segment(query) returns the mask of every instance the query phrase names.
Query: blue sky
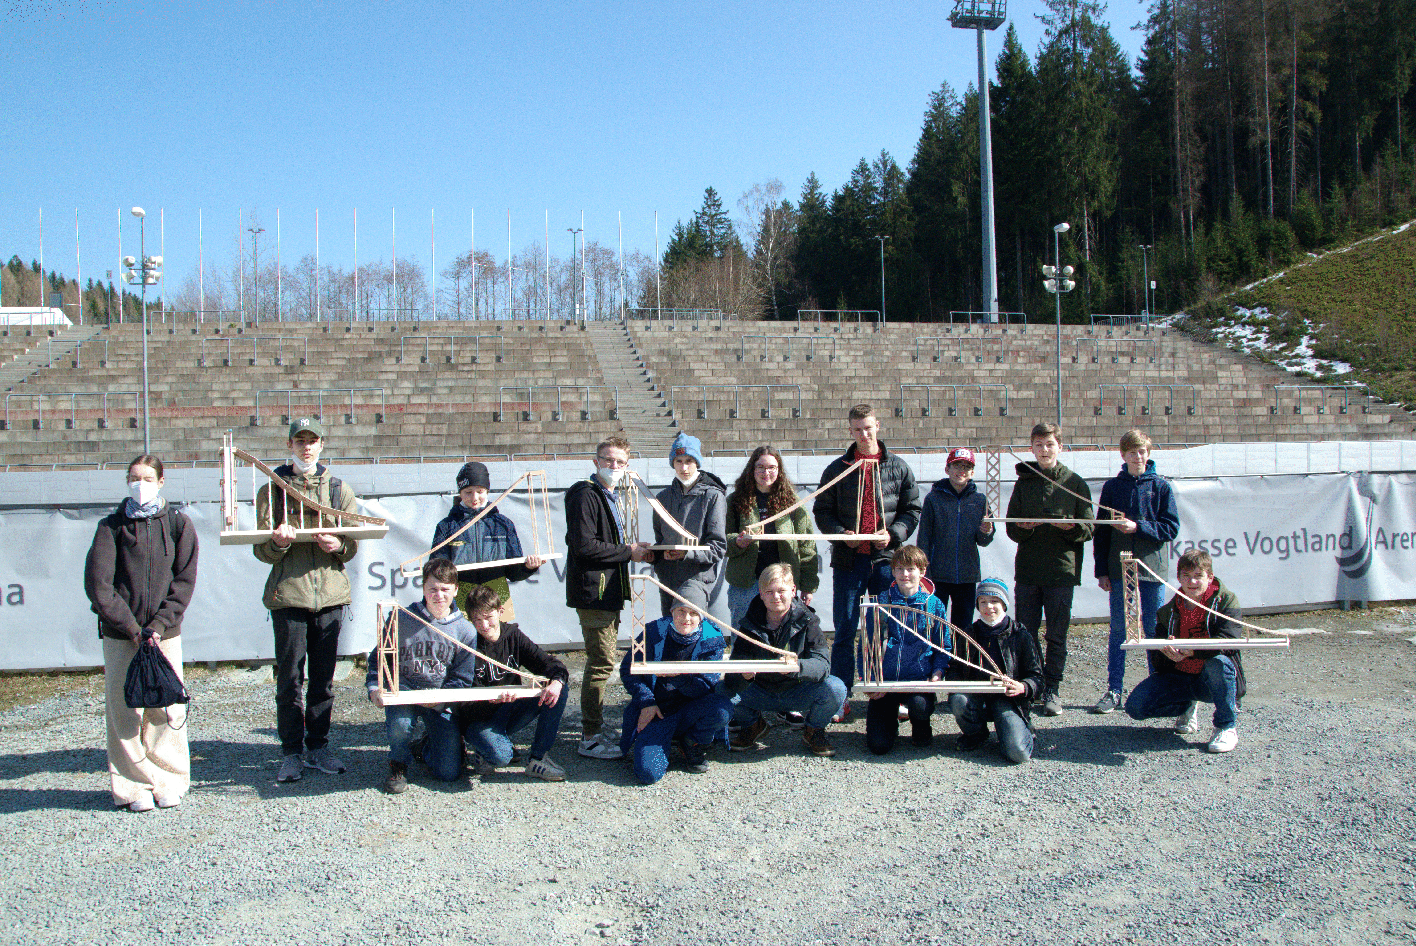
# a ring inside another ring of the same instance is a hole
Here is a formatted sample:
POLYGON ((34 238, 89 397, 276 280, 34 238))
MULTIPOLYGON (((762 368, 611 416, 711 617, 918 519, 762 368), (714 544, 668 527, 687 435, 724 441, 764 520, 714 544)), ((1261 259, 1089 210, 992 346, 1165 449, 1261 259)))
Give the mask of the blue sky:
MULTIPOLYGON (((828 192, 842 184, 859 159, 888 151, 907 168, 931 92, 947 80, 959 93, 977 80, 975 33, 949 27, 945 2, 719 2, 383 3, 142 2, 69 4, 11 0, 4 7, 5 53, 0 68, 6 99, 5 195, 0 209, 0 253, 39 256, 39 213, 43 209, 45 267, 75 274, 75 208, 79 210, 84 279, 116 267, 118 208, 146 208, 150 254, 164 210, 166 270, 174 287, 196 268, 198 209, 208 267, 232 259, 239 210, 260 215, 264 261, 281 211, 281 258, 288 264, 314 249, 315 210, 320 210, 320 259, 347 268, 353 261, 353 216, 358 208, 358 259, 390 258, 396 207, 398 256, 429 264, 430 211, 436 211, 438 268, 469 247, 475 212, 476 246, 504 258, 510 209, 513 250, 542 241, 549 209, 552 254, 566 258, 583 210, 588 238, 614 248, 618 213, 623 213, 625 249, 654 253, 654 212, 658 210, 661 247, 677 219, 688 219, 712 184, 736 219, 740 195, 754 184, 778 177, 793 200, 813 170, 828 192)), ((1135 61, 1145 6, 1136 0, 1111 0, 1106 14, 1113 36, 1135 61)), ((1008 12, 1031 56, 1042 38, 1038 0, 1012 0, 1008 12)), ((136 253, 137 226, 123 213, 124 253, 136 253)), ((990 70, 1001 45, 1002 29, 989 35, 990 70)))

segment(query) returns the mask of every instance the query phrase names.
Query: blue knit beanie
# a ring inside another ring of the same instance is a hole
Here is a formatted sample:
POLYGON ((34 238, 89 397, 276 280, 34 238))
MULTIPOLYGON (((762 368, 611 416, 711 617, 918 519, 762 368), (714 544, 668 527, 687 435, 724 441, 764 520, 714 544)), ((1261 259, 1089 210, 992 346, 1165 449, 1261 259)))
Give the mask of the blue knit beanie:
POLYGON ((1008 609, 1009 587, 1003 579, 990 577, 982 580, 977 584, 975 599, 986 596, 990 596, 999 599, 1003 604, 1005 611, 1008 609))
POLYGON ((678 457, 685 455, 691 457, 701 470, 703 463, 701 448, 701 440, 685 433, 681 433, 676 436, 670 450, 669 459, 671 466, 678 457))

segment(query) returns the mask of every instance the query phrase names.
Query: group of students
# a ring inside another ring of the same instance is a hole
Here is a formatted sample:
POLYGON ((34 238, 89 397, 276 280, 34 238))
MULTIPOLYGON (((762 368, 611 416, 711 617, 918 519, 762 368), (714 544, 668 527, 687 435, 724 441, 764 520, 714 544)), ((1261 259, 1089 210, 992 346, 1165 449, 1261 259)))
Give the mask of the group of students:
MULTIPOLYGON (((809 753, 833 756, 826 728, 851 716, 862 595, 935 619, 909 630, 893 618, 881 629, 886 681, 984 679, 989 675, 951 659, 950 624, 967 632, 1006 678, 1003 694, 951 693, 948 702, 966 752, 986 742, 991 721, 1006 759, 1026 762, 1033 749, 1030 709, 1057 716, 1067 653, 1066 636, 1085 543, 1093 541, 1098 583, 1112 595, 1107 689, 1093 712, 1123 709, 1136 719, 1177 716, 1176 731, 1195 732, 1198 701, 1215 704, 1212 752, 1236 746, 1235 712, 1245 684, 1237 651, 1193 652, 1176 645, 1151 653, 1151 675, 1125 699, 1120 552, 1130 552, 1161 573, 1163 548, 1179 531, 1174 495, 1149 458, 1150 442, 1140 430, 1121 438, 1122 470, 1103 487, 1102 505, 1113 518, 1094 521, 1087 483, 1059 462, 1063 432, 1054 424, 1036 425, 1006 513, 1008 535, 1016 544, 1014 610, 1006 581, 981 575, 978 549, 994 540, 993 512, 972 481, 975 459, 968 447, 950 451, 944 477, 921 500, 912 469, 879 440, 879 420, 868 404, 849 410, 850 448, 826 467, 811 514, 801 507, 778 450, 756 448, 731 490, 703 467, 701 442, 681 433, 669 452, 675 479, 657 496, 660 507, 698 541, 675 549, 669 525, 656 515, 654 544, 628 534, 620 500, 630 456, 630 443, 614 436, 597 445, 593 475, 566 492, 566 603, 576 611, 586 647, 578 754, 595 759, 629 759, 640 782, 657 782, 676 755, 687 772, 704 772, 714 742, 752 750, 777 721, 799 729, 809 753), (661 594, 665 617, 645 624, 642 645, 649 661, 704 661, 703 673, 640 674, 617 644, 632 563, 649 563, 671 594, 661 594), (831 544, 834 635, 830 647, 811 602, 820 580, 815 534, 853 536, 831 544), (718 674, 711 667, 727 651, 732 660, 774 661, 782 651, 796 656, 795 671, 718 674), (617 668, 629 697, 618 737, 605 727, 604 688, 617 668), (708 606, 721 573, 728 591, 732 647, 708 606)), ((371 653, 368 697, 384 709, 390 754, 386 791, 404 792, 411 760, 420 757, 437 779, 457 779, 468 761, 482 774, 518 761, 531 777, 561 781, 566 772, 550 756, 568 700, 567 667, 519 629, 509 586, 535 573, 543 561, 523 554, 515 527, 498 509, 484 510, 491 483, 483 463, 462 466, 452 509, 437 527, 422 579, 422 598, 398 618, 400 691, 495 686, 504 690, 495 701, 385 705, 371 653), (531 694, 508 685, 524 672, 544 678, 531 694), (536 723, 524 758, 513 747, 518 733, 536 723), (458 566, 491 561, 498 566, 459 571, 458 566)), ((122 675, 138 646, 158 646, 181 673, 180 626, 195 583, 197 544, 192 523, 165 503, 161 460, 145 454, 128 466, 129 497, 98 525, 84 581, 104 641, 109 766, 114 804, 139 811, 179 804, 191 778, 182 710, 130 710, 122 702, 122 675)), ((307 768, 337 775, 348 768, 329 746, 337 642, 351 587, 344 568, 357 551, 356 539, 330 532, 297 542, 298 501, 267 485, 257 494, 258 520, 277 523, 253 554, 271 567, 263 598, 274 630, 279 763, 276 782, 297 782, 307 768)), ((1215 578, 1207 554, 1192 550, 1179 559, 1180 593, 1162 609, 1159 582, 1140 583, 1146 633, 1165 637, 1238 637, 1238 602, 1215 578)), ((300 417, 289 426, 290 461, 274 471, 284 482, 323 505, 354 512, 358 498, 319 461, 326 439, 318 420, 300 417)), ((935 695, 888 690, 868 694, 865 743, 876 754, 889 753, 905 720, 917 747, 931 744, 935 695)))

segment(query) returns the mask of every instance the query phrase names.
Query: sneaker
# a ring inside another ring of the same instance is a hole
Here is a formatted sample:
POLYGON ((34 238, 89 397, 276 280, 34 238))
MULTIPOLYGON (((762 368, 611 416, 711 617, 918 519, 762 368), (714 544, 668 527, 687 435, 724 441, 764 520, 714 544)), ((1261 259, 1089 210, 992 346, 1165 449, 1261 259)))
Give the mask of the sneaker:
POLYGON ((180 795, 176 794, 168 794, 155 791, 153 794, 153 799, 158 809, 167 809, 180 806, 182 800, 180 795))
POLYGON ((802 731, 803 743, 810 752, 819 757, 831 757, 835 755, 835 750, 828 740, 824 729, 815 728, 807 725, 802 731))
POLYGON ((961 733, 955 744, 955 748, 959 751, 967 752, 975 750, 984 744, 988 738, 988 730, 986 728, 974 733, 961 733))
POLYGON ((837 714, 832 717, 832 723, 838 723, 848 722, 851 713, 851 708, 848 696, 841 709, 837 714))
POLYGON ((769 726, 764 717, 759 716, 754 722, 741 728, 731 739, 730 748, 734 751, 753 750, 765 747, 759 741, 760 737, 768 730, 769 726))
POLYGON ((344 774, 347 770, 347 766, 326 746, 316 750, 306 750, 303 766, 318 770, 326 774, 344 774))
POLYGON ((702 774, 708 771, 706 747, 687 739, 680 741, 680 748, 683 754, 683 768, 688 772, 696 774, 702 774))
POLYGON ((905 722, 909 720, 909 710, 907 706, 901 703, 897 708, 897 722, 905 722))
POLYGON ((1212 737, 1207 746, 1207 750, 1212 753, 1226 753, 1235 749, 1237 745, 1237 729, 1233 727, 1221 729, 1216 727, 1213 732, 1212 737))
POLYGON ((276 777, 276 783, 290 783, 299 781, 302 777, 302 759, 300 753, 284 755, 276 777))
POLYGON ((1192 734, 1198 731, 1199 727, 1198 718, 1198 701, 1191 701, 1185 712, 1176 718, 1173 731, 1180 734, 1192 734))
POLYGON ((497 771, 496 767, 477 752, 469 752, 467 760, 467 766, 476 777, 484 777, 493 774, 497 771))
POLYGON ((933 735, 929 724, 919 727, 912 727, 911 740, 912 745, 918 748, 926 748, 932 745, 933 739, 933 735))
POLYGON ((582 739, 578 749, 579 755, 600 760, 617 760, 624 757, 624 752, 601 732, 582 739))
POLYGON ((539 759, 530 758, 525 767, 525 774, 530 777, 553 782, 565 781, 566 775, 565 771, 547 755, 539 759))
POLYGON ((151 794, 144 794, 130 803, 127 807, 129 811, 136 813, 140 813, 153 810, 155 806, 154 799, 151 794))
POLYGON ((1090 713, 1097 714, 1109 714, 1119 709, 1122 704, 1121 693, 1118 691, 1108 691, 1091 709, 1090 713))
POLYGON ((1043 697, 1041 701, 1041 715, 1053 717, 1058 716, 1062 713, 1062 705, 1060 702, 1060 698, 1054 690, 1048 689, 1043 692, 1043 697))
POLYGON ((408 784, 405 764, 397 762, 389 762, 389 774, 384 784, 384 791, 389 794, 402 794, 407 790, 408 784))
POLYGON ((805 725, 805 718, 803 713, 793 711, 783 714, 787 726, 794 730, 801 730, 805 725))
POLYGON ((426 733, 410 740, 409 747, 410 754, 414 760, 421 763, 426 761, 424 756, 427 740, 426 733))

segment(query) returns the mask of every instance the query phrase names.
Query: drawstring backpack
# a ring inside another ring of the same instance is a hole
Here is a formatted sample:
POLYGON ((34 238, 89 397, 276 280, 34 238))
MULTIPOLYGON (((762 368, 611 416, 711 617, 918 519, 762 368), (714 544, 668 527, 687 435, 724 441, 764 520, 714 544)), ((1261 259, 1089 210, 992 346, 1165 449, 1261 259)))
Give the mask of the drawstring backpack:
POLYGON ((191 698, 170 662, 155 643, 156 633, 146 628, 142 633, 141 641, 128 669, 124 690, 125 702, 129 708, 165 708, 177 704, 188 704, 191 698))

